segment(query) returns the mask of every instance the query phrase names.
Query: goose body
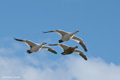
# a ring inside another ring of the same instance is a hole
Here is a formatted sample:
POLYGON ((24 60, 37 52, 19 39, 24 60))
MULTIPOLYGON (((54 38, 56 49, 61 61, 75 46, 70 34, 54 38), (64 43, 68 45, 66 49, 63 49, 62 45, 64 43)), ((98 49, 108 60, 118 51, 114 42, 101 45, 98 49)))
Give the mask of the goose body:
POLYGON ((32 52, 36 52, 40 50, 43 46, 44 45, 37 45, 33 47, 29 50, 32 52))
POLYGON ((86 60, 87 60, 87 58, 83 52, 79 50, 75 49, 79 47, 78 46, 74 47, 70 47, 66 45, 62 44, 48 44, 51 46, 59 46, 60 47, 65 51, 60 54, 65 55, 66 55, 74 53, 74 52, 79 54, 81 56, 86 60))
POLYGON ((68 49, 64 50, 63 54, 62 52, 63 55, 72 54, 77 47, 78 46, 74 47, 69 47, 68 49))
POLYGON ((80 31, 76 31, 73 33, 67 33, 66 35, 62 36, 61 42, 62 41, 67 41, 71 39, 73 38, 71 37, 73 37, 75 33, 79 32, 80 31))
POLYGON ((81 41, 83 40, 79 38, 74 35, 75 34, 80 31, 76 31, 72 33, 63 31, 61 30, 51 30, 53 31, 48 31, 43 33, 55 32, 61 35, 62 37, 59 41, 59 43, 66 41, 72 40, 71 39, 76 41, 83 47, 86 52, 87 50, 87 49, 83 41, 81 41))
POLYGON ((15 38, 16 41, 18 41, 26 43, 30 48, 30 49, 26 51, 29 53, 30 55, 30 53, 39 51, 41 49, 45 49, 55 54, 57 54, 57 52, 51 48, 46 46, 42 46, 48 43, 43 42, 40 46, 40 44, 37 44, 31 41, 27 40, 17 39, 15 38))

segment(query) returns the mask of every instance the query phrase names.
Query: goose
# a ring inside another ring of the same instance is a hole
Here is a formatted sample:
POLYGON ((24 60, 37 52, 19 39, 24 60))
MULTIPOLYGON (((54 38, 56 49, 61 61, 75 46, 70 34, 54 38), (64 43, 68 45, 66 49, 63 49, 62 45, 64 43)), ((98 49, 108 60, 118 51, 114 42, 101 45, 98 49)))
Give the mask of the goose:
POLYGON ((73 33, 67 32, 60 30, 50 30, 52 31, 42 32, 44 33, 55 32, 62 36, 62 37, 59 41, 59 43, 61 43, 65 41, 67 41, 71 39, 74 40, 80 44, 87 53, 87 49, 83 41, 81 41, 83 40, 79 38, 74 35, 75 34, 80 31, 74 31, 73 33))
POLYGON ((41 49, 45 49, 55 54, 57 54, 57 52, 51 48, 47 46, 42 46, 48 43, 43 42, 40 46, 40 44, 37 44, 29 40, 25 40, 14 38, 17 42, 18 41, 26 43, 30 48, 31 49, 27 50, 27 53, 30 54, 30 53, 39 51, 41 49))
POLYGON ((60 54, 65 55, 66 55, 74 53, 74 52, 79 54, 81 56, 86 60, 87 60, 87 58, 83 52, 79 50, 75 49, 79 47, 78 46, 72 47, 68 47, 67 45, 63 44, 49 44, 49 46, 59 46, 60 47, 65 51, 60 54))

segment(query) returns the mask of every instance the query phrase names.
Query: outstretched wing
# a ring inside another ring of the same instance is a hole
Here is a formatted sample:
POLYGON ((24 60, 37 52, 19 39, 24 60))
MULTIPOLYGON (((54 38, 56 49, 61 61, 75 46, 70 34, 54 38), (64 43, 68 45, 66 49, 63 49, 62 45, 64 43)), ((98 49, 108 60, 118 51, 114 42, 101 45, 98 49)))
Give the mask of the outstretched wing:
POLYGON ((57 54, 57 52, 51 48, 46 46, 43 46, 42 48, 47 50, 55 54, 57 54))
POLYGON ((83 52, 79 50, 75 50, 73 51, 77 53, 84 58, 86 61, 87 59, 87 58, 83 52))
POLYGON ((83 41, 81 41, 83 40, 75 36, 73 36, 72 39, 76 41, 83 47, 86 52, 87 52, 87 49, 83 41))
POLYGON ((62 44, 57 45, 62 48, 64 50, 68 49, 70 47, 66 46, 68 45, 62 44))
POLYGON ((49 46, 58 46, 62 48, 64 50, 68 49, 69 47, 63 44, 49 44, 49 46))
POLYGON ((63 36, 69 33, 70 32, 66 32, 61 30, 51 30, 53 31, 42 32, 44 33, 55 32, 61 35, 62 36, 63 36))
POLYGON ((13 38, 17 41, 24 42, 25 43, 32 48, 34 46, 38 44, 32 42, 32 41, 19 39, 13 38))

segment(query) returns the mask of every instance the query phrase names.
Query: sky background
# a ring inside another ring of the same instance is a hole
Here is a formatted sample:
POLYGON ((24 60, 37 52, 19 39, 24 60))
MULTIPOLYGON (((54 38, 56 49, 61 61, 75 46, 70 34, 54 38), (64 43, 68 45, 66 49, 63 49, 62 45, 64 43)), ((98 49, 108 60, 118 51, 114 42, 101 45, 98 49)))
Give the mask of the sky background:
POLYGON ((119 0, 0 0, 0 76, 1 80, 58 80, 111 80, 115 80, 113 79, 119 80, 120 78, 120 40, 120 2, 119 0), (83 40, 89 52, 85 52, 81 46, 76 42, 72 40, 64 42, 62 43, 73 47, 77 45, 79 50, 83 51, 87 57, 88 61, 82 60, 84 59, 77 54, 74 54, 65 56, 61 55, 62 49, 56 46, 51 47, 59 53, 56 55, 45 50, 41 50, 38 52, 29 55, 26 51, 29 47, 23 43, 18 42, 13 39, 16 38, 24 39, 33 41, 33 42, 41 44, 43 42, 47 42, 48 44, 53 43, 57 43, 61 36, 56 33, 43 34, 44 31, 48 31, 51 30, 63 30, 69 32, 73 32, 78 29, 80 31, 74 35, 79 37, 83 40))

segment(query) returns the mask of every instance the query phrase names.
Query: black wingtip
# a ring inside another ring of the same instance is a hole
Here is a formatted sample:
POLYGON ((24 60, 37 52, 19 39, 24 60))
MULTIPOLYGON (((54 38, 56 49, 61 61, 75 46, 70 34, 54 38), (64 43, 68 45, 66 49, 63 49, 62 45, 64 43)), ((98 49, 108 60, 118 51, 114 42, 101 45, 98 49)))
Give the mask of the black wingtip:
POLYGON ((14 38, 14 40, 19 40, 16 38, 14 38))
POLYGON ((86 61, 89 59, 85 58, 86 61))
POLYGON ((57 54, 57 52, 54 52, 54 54, 57 54))
POLYGON ((44 33, 55 32, 53 30, 49 31, 43 32, 44 33))
POLYGON ((50 46, 55 46, 59 44, 57 44, 47 44, 50 46))
POLYGON ((89 50, 85 49, 85 53, 86 52, 89 50))
POLYGON ((82 46, 86 53, 88 51, 85 45, 84 45, 80 42, 78 43, 82 46))
POLYGON ((58 53, 54 50, 50 49, 47 50, 55 54, 56 54, 58 53))
POLYGON ((42 32, 45 33, 49 33, 47 32, 42 32))
POLYGON ((20 41, 23 42, 25 40, 14 38, 16 41, 20 41))
POLYGON ((88 60, 86 56, 83 57, 86 62, 88 60))
POLYGON ((56 53, 58 52, 54 51, 51 53, 58 54, 56 53))

